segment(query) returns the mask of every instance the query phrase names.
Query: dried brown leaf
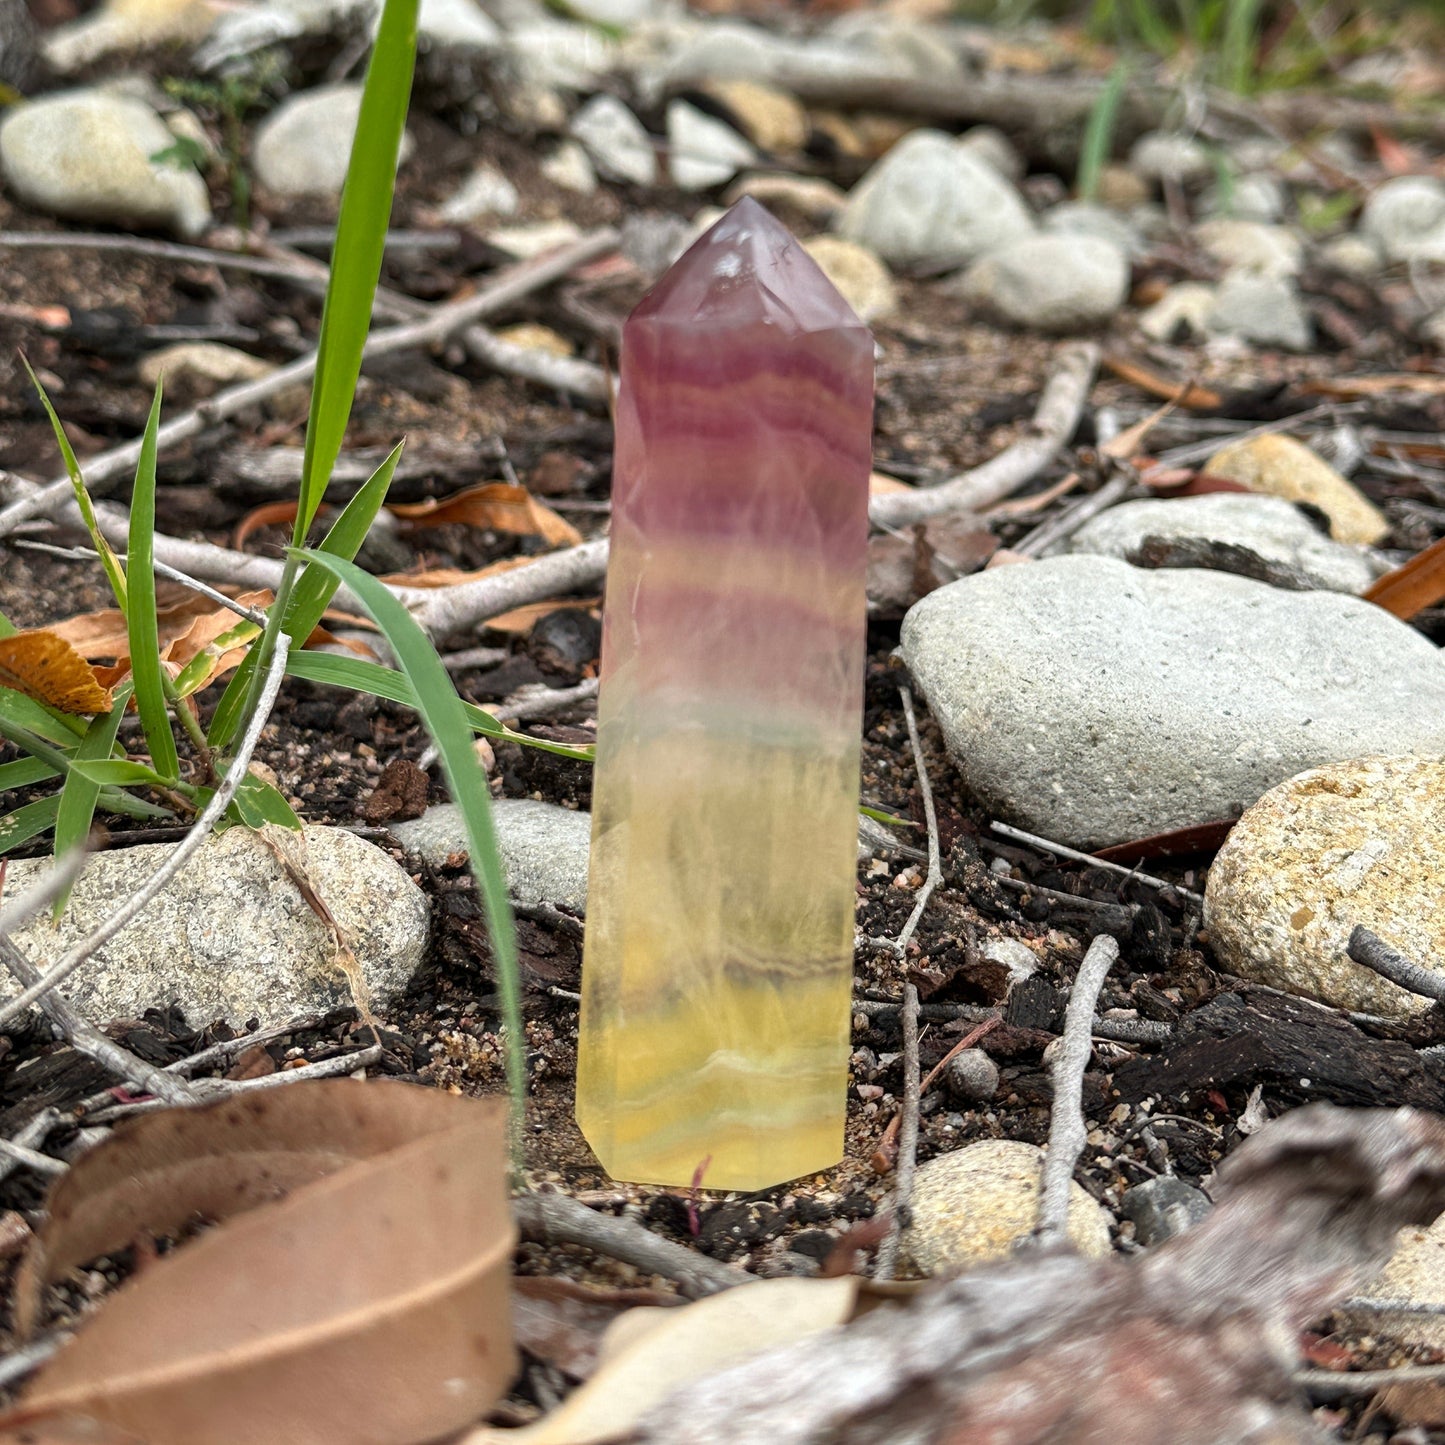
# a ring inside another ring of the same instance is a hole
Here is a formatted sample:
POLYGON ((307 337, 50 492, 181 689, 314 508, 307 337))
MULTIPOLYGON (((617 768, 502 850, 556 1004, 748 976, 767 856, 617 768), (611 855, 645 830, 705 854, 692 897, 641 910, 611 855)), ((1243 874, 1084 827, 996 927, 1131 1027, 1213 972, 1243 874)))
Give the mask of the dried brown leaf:
POLYGON ((10 1429, 0 1429, 0 1445, 148 1445, 138 1437, 90 1417, 64 1413, 10 1429))
POLYGON ((1380 577, 1362 594, 1365 600, 1372 602, 1403 620, 1409 620, 1426 608, 1445 600, 1445 538, 1441 538, 1399 567, 1380 577))
POLYGON ((1345 401, 1403 392, 1427 396, 1445 395, 1445 373, 1403 372, 1363 376, 1320 378, 1301 383, 1296 389, 1302 395, 1345 401))
POLYGON ((1183 386, 1157 374, 1141 364, 1127 358, 1105 355, 1102 365, 1116 376, 1152 396, 1192 410, 1213 410, 1223 405, 1223 398, 1219 393, 1192 382, 1186 382, 1183 386))
POLYGON ((519 485, 495 482, 468 488, 449 497, 412 504, 390 504, 388 511, 414 528, 461 525, 525 536, 536 535, 555 546, 574 546, 583 540, 577 529, 519 485))
POLYGON ((60 711, 77 715, 92 715, 108 711, 112 705, 111 692, 98 681, 93 668, 71 644, 51 629, 18 631, 0 640, 0 685, 17 690, 60 711))
POLYGON ((158 1445, 412 1445, 466 1425, 498 1399, 514 1368, 508 1305, 508 1260, 515 1237, 505 1190, 505 1106, 396 1083, 317 1082, 234 1097, 212 1107, 142 1116, 80 1162, 56 1188, 41 1261, 28 1264, 26 1287, 144 1230, 167 1231, 197 1211, 228 1221, 167 1256, 115 1291, 32 1383, 2 1428, 66 1411, 91 1415, 158 1445))
POLYGON ((853 1317, 863 1281, 850 1277, 828 1280, 779 1279, 741 1286, 676 1309, 633 1309, 618 1317, 605 1334, 598 1371, 543 1420, 520 1430, 477 1429, 463 1437, 456 1445, 590 1445, 627 1435, 637 1421, 676 1388, 750 1357, 844 1323, 853 1317))
POLYGON ((563 1277, 519 1277, 513 1280, 513 1325, 519 1347, 578 1381, 588 1378, 597 1368, 604 1331, 623 1313, 637 1307, 669 1308, 686 1304, 681 1296, 646 1288, 610 1289, 588 1285, 563 1277))

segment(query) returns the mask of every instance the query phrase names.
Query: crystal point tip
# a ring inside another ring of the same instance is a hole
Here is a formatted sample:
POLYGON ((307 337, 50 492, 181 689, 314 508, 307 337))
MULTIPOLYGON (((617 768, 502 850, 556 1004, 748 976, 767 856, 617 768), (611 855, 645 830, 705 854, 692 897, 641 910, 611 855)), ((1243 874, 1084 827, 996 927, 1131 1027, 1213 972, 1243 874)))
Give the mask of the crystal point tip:
POLYGON ((751 319, 798 333, 867 328, 802 245, 766 208, 749 196, 736 203, 680 257, 635 309, 629 323, 733 326, 751 319))

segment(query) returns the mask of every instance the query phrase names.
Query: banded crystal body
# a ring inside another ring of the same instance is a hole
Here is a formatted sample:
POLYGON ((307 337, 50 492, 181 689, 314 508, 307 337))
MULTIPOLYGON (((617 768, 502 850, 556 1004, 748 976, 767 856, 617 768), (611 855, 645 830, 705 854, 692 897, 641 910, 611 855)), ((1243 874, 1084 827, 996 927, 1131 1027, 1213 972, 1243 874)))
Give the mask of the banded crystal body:
POLYGON ((621 354, 577 1093, 578 1121, 607 1170, 619 1180, 756 1189, 834 1164, 842 1154, 849 1028, 865 611, 864 581, 873 384, 873 339, 793 237, 755 201, 737 204, 677 262, 628 319, 621 354))

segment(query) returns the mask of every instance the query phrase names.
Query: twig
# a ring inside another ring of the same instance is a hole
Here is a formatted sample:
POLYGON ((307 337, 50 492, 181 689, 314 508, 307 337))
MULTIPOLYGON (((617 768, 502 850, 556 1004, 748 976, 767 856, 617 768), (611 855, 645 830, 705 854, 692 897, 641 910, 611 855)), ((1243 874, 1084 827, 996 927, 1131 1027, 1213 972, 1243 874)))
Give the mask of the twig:
POLYGON ((1027 534, 1012 550, 1027 556, 1041 557, 1051 548, 1075 533, 1089 520, 1125 497, 1138 479, 1130 469, 1118 473, 1093 493, 1080 499, 1059 514, 1042 523, 1027 534))
POLYGON ((462 341, 472 358, 501 372, 604 406, 608 400, 607 375, 599 365, 577 358, 560 356, 536 347, 527 347, 502 339, 482 326, 472 326, 463 332, 462 341))
POLYGON ((1350 935, 1347 947, 1348 956, 1355 962, 1370 969, 1382 977, 1408 991, 1439 1003, 1445 1003, 1445 975, 1422 967, 1387 944, 1363 925, 1356 925, 1350 935))
POLYGON ((1353 1310, 1384 1313, 1408 1313, 1425 1316, 1445 1316, 1445 1301, 1423 1301, 1406 1298, 1374 1297, 1353 1296, 1342 1301, 1335 1307, 1340 1310, 1353 1310))
POLYGON ((72 1331, 65 1328, 40 1337, 0 1358, 0 1390, 6 1389, 54 1356, 72 1337, 72 1331))
POLYGON ((281 634, 256 708, 227 773, 187 835, 140 889, 100 926, 68 952, 34 984, 0 1007, 0 1025, 16 1016, 76 970, 101 947, 132 921, 187 863, 209 837, 212 826, 218 821, 246 776, 252 754, 272 709, 284 675, 289 640, 281 634))
POLYGON ((545 1243, 578 1245, 675 1281, 682 1295, 698 1298, 750 1282, 756 1277, 661 1237, 629 1219, 599 1214, 561 1193, 527 1193, 513 1199, 513 1212, 523 1238, 545 1243))
MULTIPOLYGON (((515 266, 471 296, 434 309, 428 317, 374 332, 366 343, 364 355, 369 358, 440 342, 616 246, 617 232, 603 227, 546 256, 515 266)), ((160 426, 156 444, 162 452, 219 422, 314 375, 318 355, 314 350, 262 378, 225 389, 202 404, 160 426)), ((77 513, 69 477, 63 477, 38 488, 26 488, 29 493, 0 511, 0 536, 27 519, 43 515, 69 515, 77 513)), ((83 479, 94 490, 130 471, 139 458, 142 442, 140 437, 91 458, 82 468, 83 479)), ((128 524, 124 509, 96 506, 102 529, 115 542, 124 536, 128 524)), ((205 570, 179 562, 186 571, 201 572, 205 570)), ((165 553, 157 537, 157 552, 165 553)))
POLYGON ((1237 432, 1226 440, 1215 437, 1200 442, 1187 444, 1159 453, 1155 461, 1160 468, 1172 468, 1191 465, 1204 461, 1227 445, 1231 446, 1266 435, 1297 430, 1310 423, 1335 418, 1348 411, 1359 407, 1349 403, 1325 402, 1309 409, 1237 432))
POLYGON ((0 1137, 0 1152, 16 1163, 48 1176, 55 1176, 66 1172, 70 1166, 65 1162, 0 1137))
POLYGON ((869 511, 873 526, 901 527, 944 513, 977 510, 1002 500, 1036 476, 1058 455, 1079 423, 1098 364, 1100 351, 1094 343, 1067 343, 1058 350, 1056 368, 1045 385, 1027 435, 984 464, 956 476, 935 487, 886 494, 871 500, 869 511))
POLYGON ((570 688, 553 689, 541 684, 537 691, 525 690, 492 711, 499 721, 517 721, 552 715, 569 707, 596 697, 600 683, 594 678, 585 680, 570 688))
POLYGON ((902 1011, 904 1094, 901 1111, 894 1119, 900 1121, 897 1170, 892 1213, 887 1233, 879 1247, 875 1263, 874 1278, 881 1281, 893 1279, 902 1233, 908 1221, 914 1178, 916 1171, 921 1093, 920 1083, 918 993, 916 986, 910 982, 905 985, 902 1011))
MULTIPOLYGON (((320 1016, 308 1015, 284 1024, 262 1029, 214 1044, 195 1054, 172 1062, 158 1072, 187 1079, 202 1070, 243 1052, 255 1045, 262 1045, 318 1025, 320 1016)), ((115 1104, 115 1098, 112 1090, 106 1089, 90 1096, 75 1106, 76 1115, 84 1117, 93 1110, 115 1104)))
POLYGON ((1400 1384, 1438 1384, 1445 1381, 1445 1363, 1361 1371, 1339 1372, 1321 1369, 1296 1371, 1290 1378, 1316 1402, 1323 1403, 1359 1396, 1374 1394, 1390 1386, 1400 1384))
MULTIPOLYGON (((244 619, 260 626, 265 627, 266 617, 264 612, 241 603, 203 582, 161 562, 153 562, 153 568, 156 573, 180 584, 213 601, 244 619)), ((21 538, 16 541, 16 546, 69 560, 94 561, 99 556, 93 547, 82 546, 65 547, 41 541, 21 538)), ((129 561, 126 553, 117 553, 117 560, 123 564, 129 561)))
POLYGON ((1069 847, 999 821, 991 821, 990 828, 1001 836, 1095 867, 1141 882, 1155 889, 1170 890, 1192 902, 1203 903, 1202 895, 1179 885, 1069 847))
MULTIPOLYGON (((283 1069, 271 1074, 244 1080, 209 1079, 196 1082, 201 1096, 193 1102, 204 1104, 238 1093, 289 1086, 296 1083, 351 1074, 379 1062, 384 1051, 380 1044, 373 1044, 356 1051, 292 1069, 283 1069)), ((111 1123, 136 1114, 153 1112, 166 1106, 164 1101, 157 1099, 125 1103, 98 1110, 86 1120, 91 1124, 111 1123)))
MULTIPOLYGON (((43 1144, 51 1131, 65 1121, 59 1111, 51 1106, 41 1110, 15 1133, 12 1143, 24 1147, 33 1147, 43 1144)), ((0 1156, 0 1180, 4 1180, 19 1167, 19 1161, 11 1156, 0 1156)))
POLYGON ((1053 1098, 1049 1141, 1042 1172, 1038 1222, 1032 1238, 1039 1247, 1049 1247, 1065 1241, 1074 1166, 1088 1138, 1082 1111, 1082 1088, 1085 1071, 1092 1051, 1092 1031, 1098 998, 1106 975, 1119 956, 1119 943, 1110 935, 1100 934, 1093 940, 1078 971, 1065 1012, 1065 1025, 1060 1047, 1051 1067, 1053 1098))
POLYGON ((486 647, 474 647, 460 651, 443 655, 442 660, 447 672, 458 672, 475 668, 480 669, 488 669, 498 666, 507 660, 509 654, 506 648, 486 647))
POLYGON ((0 962, 22 985, 41 991, 38 997, 39 1007, 74 1048, 95 1060, 127 1083, 145 1090, 173 1105, 195 1102, 197 1097, 192 1087, 184 1081, 150 1064, 98 1031, 62 996, 49 991, 49 976, 40 972, 4 933, 0 931, 0 962))
POLYGON ((913 911, 900 934, 896 947, 899 957, 903 956, 932 894, 943 883, 937 821, 930 781, 924 759, 911 690, 906 684, 899 689, 915 765, 915 769, 926 821, 928 845, 928 869, 925 881, 919 891, 913 911))
MULTIPOLYGON (((1002 1022, 1000 1012, 995 1009, 986 1011, 988 1016, 947 1051, 923 1079, 919 1087, 920 1102, 951 1061, 964 1050, 972 1047, 1002 1022)), ((875 1171, 882 1173, 893 1167, 902 1118, 901 1111, 890 1120, 873 1155, 872 1162, 875 1171)), ((921 1005, 919 1012, 925 1015, 932 1006, 921 1005)), ((970 1006, 939 1006, 961 1008, 970 1006)))

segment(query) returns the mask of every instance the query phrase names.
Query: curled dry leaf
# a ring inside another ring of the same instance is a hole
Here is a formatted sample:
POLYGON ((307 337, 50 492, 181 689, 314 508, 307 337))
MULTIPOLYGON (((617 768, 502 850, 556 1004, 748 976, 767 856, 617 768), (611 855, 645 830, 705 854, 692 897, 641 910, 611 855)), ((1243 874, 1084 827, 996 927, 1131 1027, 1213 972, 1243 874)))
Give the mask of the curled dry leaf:
POLYGON ((675 1309, 638 1308, 627 1311, 608 1328, 600 1347, 600 1365, 591 1378, 541 1421, 519 1430, 478 1429, 464 1436, 456 1445, 588 1445, 628 1436, 635 1424, 676 1388, 753 1356, 848 1322, 855 1317, 864 1281, 850 1277, 835 1279, 781 1279, 748 1284, 675 1309))
POLYGON ((1445 538, 1441 538, 1405 563, 1380 577, 1362 594, 1365 600, 1372 602, 1404 620, 1408 620, 1426 608, 1445 600, 1445 538))
POLYGON ((113 704, 110 690, 101 685, 89 663, 68 641, 51 630, 38 629, 16 632, 0 640, 0 685, 19 691, 62 712, 78 715, 93 715, 109 711, 113 704))
POLYGON ((598 1366, 602 1339, 607 1329, 622 1313, 638 1307, 672 1308, 685 1305, 682 1296, 648 1288, 601 1288, 562 1277, 525 1277, 513 1280, 513 1323, 518 1346, 528 1354, 548 1363, 575 1380, 587 1379, 598 1366))
POLYGON ((240 1095, 213 1106, 146 1115, 123 1124, 111 1141, 80 1160, 53 1190, 50 1218, 17 1281, 17 1313, 34 1320, 38 1287, 75 1264, 128 1243, 143 1231, 170 1232, 195 1214, 225 1221, 118 1288, 34 1380, 0 1430, 65 1414, 87 1414, 158 1445, 410 1445, 461 1427, 491 1407, 514 1371, 506 1277, 515 1231, 507 1211, 503 1101, 473 1101, 399 1083, 335 1080, 240 1095))
POLYGON ((9 1429, 0 1429, 0 1445, 147 1445, 139 1437, 87 1416, 67 1415, 54 1417, 9 1429))
POLYGON ((415 528, 449 525, 463 525, 520 535, 536 535, 555 546, 572 546, 581 543, 581 533, 553 510, 533 497, 524 486, 495 482, 468 488, 449 497, 412 504, 391 504, 387 509, 400 520, 415 528))

